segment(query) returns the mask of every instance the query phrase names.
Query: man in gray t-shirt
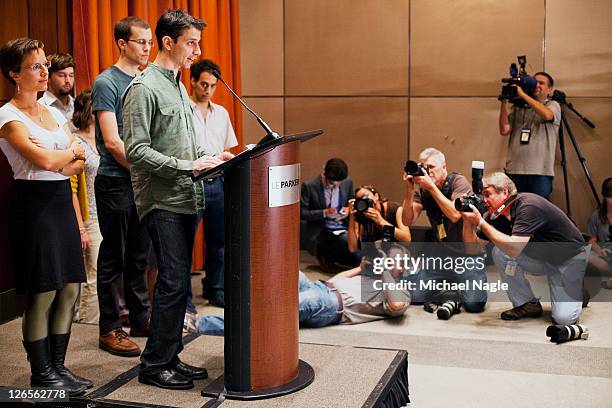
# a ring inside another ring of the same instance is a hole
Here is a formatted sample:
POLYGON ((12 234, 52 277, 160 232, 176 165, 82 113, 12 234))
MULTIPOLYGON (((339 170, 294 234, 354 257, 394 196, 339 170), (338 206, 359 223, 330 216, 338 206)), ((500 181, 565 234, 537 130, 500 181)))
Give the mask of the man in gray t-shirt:
POLYGON ((123 329, 119 313, 120 295, 116 284, 122 279, 125 304, 128 310, 132 337, 146 337, 148 333, 149 304, 145 273, 151 246, 151 240, 145 227, 139 220, 135 205, 129 165, 126 158, 124 143, 122 106, 121 97, 127 87, 139 70, 139 66, 146 65, 153 42, 151 29, 146 21, 133 17, 127 17, 116 23, 114 31, 115 41, 121 53, 118 61, 98 76, 94 82, 92 90, 92 108, 95 118, 96 143, 100 156, 100 164, 94 184, 100 230, 103 238, 98 256, 97 287, 100 310, 99 329, 99 347, 112 354, 129 357, 141 355, 140 347, 127 336, 123 329))
POLYGON ((555 101, 550 100, 553 90, 554 80, 550 75, 544 72, 534 74, 537 83, 533 96, 527 95, 521 87, 516 86, 518 96, 523 100, 525 104, 513 106, 510 112, 508 99, 501 100, 499 122, 499 128, 501 136, 509 136, 508 156, 506 161, 505 172, 514 182, 519 192, 531 192, 548 199, 552 189, 552 182, 554 174, 554 161, 561 117, 561 109, 559 104, 555 101))

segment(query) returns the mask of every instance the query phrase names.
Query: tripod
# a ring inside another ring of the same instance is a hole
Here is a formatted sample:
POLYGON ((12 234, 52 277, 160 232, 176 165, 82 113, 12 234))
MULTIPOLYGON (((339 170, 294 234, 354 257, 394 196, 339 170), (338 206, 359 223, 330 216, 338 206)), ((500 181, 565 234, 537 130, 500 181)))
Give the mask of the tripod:
MULTIPOLYGON (((576 153, 586 178, 589 183, 592 193, 599 208, 601 204, 598 194, 586 165, 586 160, 582 154, 562 108, 561 113, 561 118, 562 122, 559 128, 559 143, 561 154, 561 165, 563 170, 566 206, 567 212, 567 216, 573 221, 572 211, 571 213, 570 195, 568 182, 566 154, 563 129, 565 128, 576 153)), ((571 103, 567 101, 565 93, 559 90, 555 90, 551 99, 561 104, 561 107, 565 106, 575 113, 579 118, 591 128, 595 128, 595 125, 588 119, 582 115, 575 109, 571 103)))

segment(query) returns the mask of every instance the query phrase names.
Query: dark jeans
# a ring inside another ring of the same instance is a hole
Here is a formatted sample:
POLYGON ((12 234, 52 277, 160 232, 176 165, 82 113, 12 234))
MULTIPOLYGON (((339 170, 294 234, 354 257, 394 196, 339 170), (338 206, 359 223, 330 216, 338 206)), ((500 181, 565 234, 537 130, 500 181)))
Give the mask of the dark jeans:
POLYGON ((224 200, 223 177, 218 177, 209 181, 204 179, 205 208, 202 215, 204 220, 204 236, 206 249, 205 260, 205 276, 202 280, 204 298, 211 299, 216 292, 224 292, 224 246, 225 240, 224 217, 224 200))
POLYGON ((126 306, 129 311, 130 324, 138 326, 144 324, 148 316, 149 304, 145 272, 150 245, 150 238, 143 224, 139 221, 134 202, 131 180, 123 178, 98 175, 94 184, 99 225, 102 237, 97 263, 97 288, 100 313, 99 330, 102 335, 122 327, 119 312, 119 279, 123 278, 123 290, 126 306))
POLYGON ((536 194, 548 199, 552 191, 553 178, 552 176, 538 175, 523 175, 507 174, 510 179, 514 182, 518 192, 528 192, 536 194))
POLYGON ((154 374, 172 365, 183 348, 182 341, 182 330, 187 301, 187 295, 190 285, 190 273, 194 232, 195 215, 180 214, 162 210, 153 210, 144 217, 143 221, 149 232, 157 259, 158 273, 153 302, 149 335, 145 348, 141 355, 140 373, 154 374))

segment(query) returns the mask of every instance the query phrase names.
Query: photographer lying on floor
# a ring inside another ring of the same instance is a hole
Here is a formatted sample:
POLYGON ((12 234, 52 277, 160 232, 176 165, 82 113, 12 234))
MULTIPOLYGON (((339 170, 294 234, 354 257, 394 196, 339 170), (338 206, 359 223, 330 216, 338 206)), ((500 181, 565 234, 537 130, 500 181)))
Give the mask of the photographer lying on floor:
MULTIPOLYGON (((340 273, 327 281, 310 281, 303 272, 299 271, 299 320, 301 325, 305 327, 321 327, 338 324, 356 324, 400 316, 404 314, 410 303, 410 294, 407 290, 389 289, 392 284, 400 282, 403 275, 407 277, 404 270, 396 267, 385 270, 379 276, 363 272, 371 268, 369 262, 364 258, 360 266, 340 273)), ((197 319, 198 334, 223 335, 223 316, 204 316, 197 319)), ((405 254, 407 250, 398 244, 390 244, 390 248, 385 251, 377 250, 381 257, 394 258, 405 254)))
POLYGON ((462 212, 465 242, 481 242, 478 237, 488 240, 495 245, 492 252, 494 262, 501 276, 502 281, 508 284, 508 296, 514 307, 500 314, 503 320, 518 320, 525 317, 538 317, 542 315, 542 307, 538 298, 536 298, 526 277, 525 272, 537 275, 547 275, 550 290, 553 324, 569 325, 575 324, 580 316, 583 305, 582 286, 589 251, 581 234, 568 217, 558 208, 542 197, 532 193, 518 193, 515 184, 504 173, 494 173, 484 178, 483 198, 488 210, 485 218, 472 206, 472 212, 462 212))

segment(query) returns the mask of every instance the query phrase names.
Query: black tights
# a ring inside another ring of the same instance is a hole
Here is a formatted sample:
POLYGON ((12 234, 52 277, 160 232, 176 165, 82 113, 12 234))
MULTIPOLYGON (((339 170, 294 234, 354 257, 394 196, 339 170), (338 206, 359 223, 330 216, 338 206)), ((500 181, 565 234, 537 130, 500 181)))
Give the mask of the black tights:
POLYGON ((80 283, 68 283, 62 288, 56 291, 52 291, 28 295, 25 309, 22 321, 22 329, 24 341, 28 342, 32 342, 46 338, 50 334, 66 334, 70 332, 76 302, 78 298, 80 287, 80 283))

